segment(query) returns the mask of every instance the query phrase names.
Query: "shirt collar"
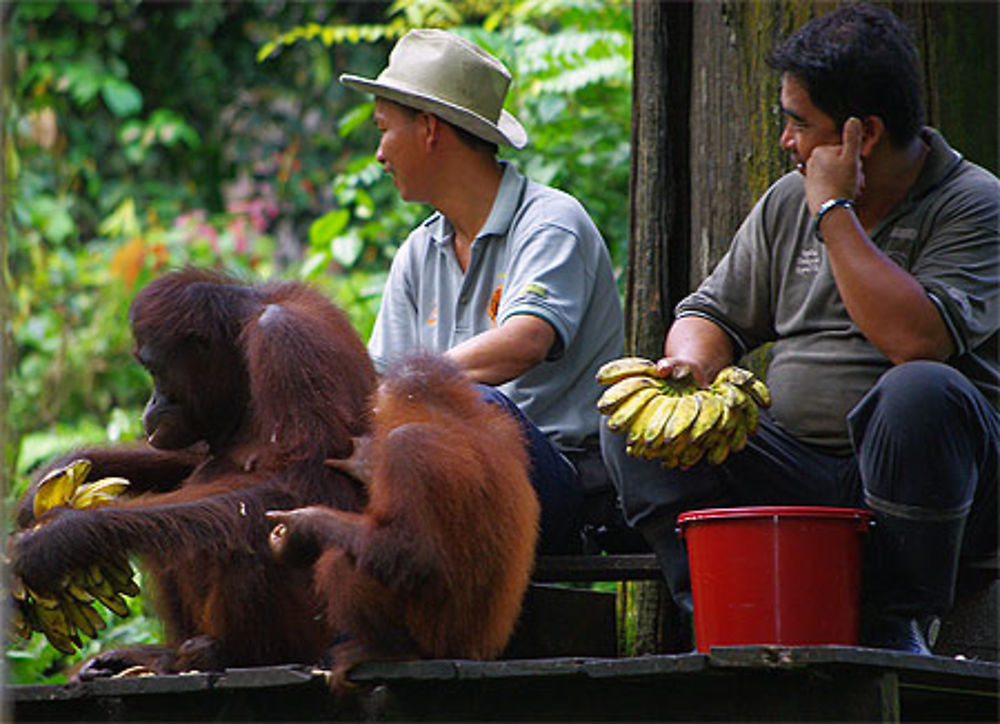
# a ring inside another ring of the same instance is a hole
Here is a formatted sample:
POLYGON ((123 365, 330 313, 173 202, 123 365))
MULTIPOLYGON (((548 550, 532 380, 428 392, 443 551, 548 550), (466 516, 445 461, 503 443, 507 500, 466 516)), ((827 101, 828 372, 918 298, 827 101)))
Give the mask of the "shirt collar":
MULTIPOLYGON (((526 177, 519 173, 513 163, 501 160, 500 164, 503 169, 501 181, 489 215, 476 238, 506 235, 511 225, 527 181, 526 177)), ((450 245, 454 232, 451 222, 441 212, 437 212, 424 222, 424 226, 434 242, 439 245, 450 245)))
POLYGON ((914 200, 922 197, 939 185, 955 170, 962 160, 962 155, 950 147, 942 135, 936 130, 926 126, 920 133, 921 139, 928 145, 930 149, 922 169, 907 197, 914 200))

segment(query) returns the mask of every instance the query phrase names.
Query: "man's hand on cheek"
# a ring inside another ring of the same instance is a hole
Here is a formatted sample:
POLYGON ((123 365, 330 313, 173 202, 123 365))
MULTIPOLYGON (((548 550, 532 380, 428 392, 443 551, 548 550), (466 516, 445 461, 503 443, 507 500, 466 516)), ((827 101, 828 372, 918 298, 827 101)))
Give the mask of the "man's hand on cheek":
POLYGON ((808 206, 811 214, 815 214, 824 202, 831 199, 845 198, 854 200, 860 194, 864 184, 864 177, 861 162, 861 147, 863 130, 861 120, 852 117, 845 122, 842 133, 842 143, 837 145, 818 146, 813 149, 806 164, 805 189, 808 206))

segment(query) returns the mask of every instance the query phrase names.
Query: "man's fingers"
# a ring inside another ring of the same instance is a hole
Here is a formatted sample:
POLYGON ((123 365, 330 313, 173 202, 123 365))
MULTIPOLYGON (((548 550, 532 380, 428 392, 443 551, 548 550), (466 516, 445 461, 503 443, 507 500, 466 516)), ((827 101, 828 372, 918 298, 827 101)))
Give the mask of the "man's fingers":
POLYGON ((856 158, 860 155, 860 147, 863 134, 863 126, 861 121, 855 117, 850 117, 844 124, 842 136, 843 150, 844 154, 856 158))

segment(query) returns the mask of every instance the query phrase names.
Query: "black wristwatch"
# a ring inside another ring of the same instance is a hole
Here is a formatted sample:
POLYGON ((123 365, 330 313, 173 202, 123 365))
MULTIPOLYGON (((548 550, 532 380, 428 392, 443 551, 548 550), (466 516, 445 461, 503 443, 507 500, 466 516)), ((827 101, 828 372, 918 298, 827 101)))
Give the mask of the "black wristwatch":
POLYGON ((847 198, 834 198, 826 201, 820 206, 812 221, 811 230, 817 241, 823 243, 824 241, 819 228, 820 223, 824 215, 836 207, 842 207, 854 210, 854 200, 847 198))

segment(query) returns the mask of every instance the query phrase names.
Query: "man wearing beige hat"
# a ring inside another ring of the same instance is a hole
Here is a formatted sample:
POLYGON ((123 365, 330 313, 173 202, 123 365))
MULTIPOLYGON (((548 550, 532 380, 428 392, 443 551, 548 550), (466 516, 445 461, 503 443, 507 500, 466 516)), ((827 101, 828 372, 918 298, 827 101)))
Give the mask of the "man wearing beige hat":
POLYGON ((463 37, 440 30, 412 30, 398 41, 383 72, 373 80, 343 74, 342 84, 375 95, 374 120, 382 135, 376 155, 405 200, 430 204, 437 211, 409 235, 395 256, 368 350, 380 372, 395 359, 416 350, 446 352, 483 388, 486 399, 509 408, 524 423, 533 462, 532 480, 542 505, 541 552, 567 552, 579 548, 580 477, 568 458, 582 459, 589 448, 597 456, 596 370, 601 363, 622 354, 623 320, 611 264, 603 239, 581 204, 568 194, 527 180, 511 163, 497 160, 498 144, 522 149, 529 139, 522 125, 502 107, 512 77, 500 61, 463 37))

